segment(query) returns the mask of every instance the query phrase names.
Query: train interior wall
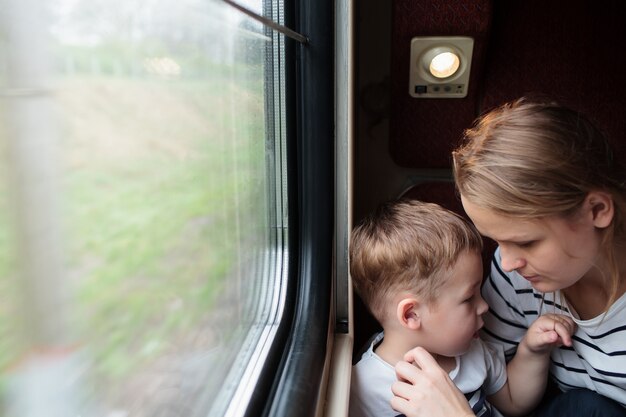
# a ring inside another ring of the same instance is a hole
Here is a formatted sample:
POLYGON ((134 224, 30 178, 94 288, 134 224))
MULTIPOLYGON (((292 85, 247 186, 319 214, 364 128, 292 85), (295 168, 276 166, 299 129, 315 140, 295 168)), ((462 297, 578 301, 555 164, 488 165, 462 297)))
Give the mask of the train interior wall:
MULTIPOLYGON (((462 211, 451 180, 450 153, 474 119, 484 111, 523 95, 540 94, 556 99, 588 115, 611 139, 620 158, 626 159, 626 116, 626 83, 621 79, 626 60, 621 43, 626 39, 626 26, 623 21, 626 3, 619 1, 592 2, 581 0, 523 0, 394 0, 390 2, 363 0, 356 9, 356 136, 354 150, 353 218, 355 224, 382 202, 403 195, 436 202, 457 211, 462 211), (460 99, 416 99, 408 95, 409 46, 412 36, 472 36, 475 42, 468 97, 460 99)), ((355 351, 360 350, 368 339, 379 327, 355 294, 355 351)))

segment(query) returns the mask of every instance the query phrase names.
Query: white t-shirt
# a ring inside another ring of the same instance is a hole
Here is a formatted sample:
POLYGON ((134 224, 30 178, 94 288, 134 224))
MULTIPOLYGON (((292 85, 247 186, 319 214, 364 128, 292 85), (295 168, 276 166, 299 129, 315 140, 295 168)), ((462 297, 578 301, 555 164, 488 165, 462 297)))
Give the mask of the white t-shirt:
MULTIPOLYGON (((487 344, 476 338, 472 342, 469 351, 461 356, 455 358, 456 366, 449 374, 450 378, 465 395, 476 415, 482 417, 501 417, 500 413, 485 401, 485 396, 491 395, 502 389, 507 379, 503 350, 499 347, 487 344)), ((358 363, 353 366, 350 394, 350 417, 394 417, 401 414, 391 408, 390 401, 392 397, 391 386, 397 380, 394 367, 378 356, 374 351, 375 347, 381 342, 384 336, 381 331, 375 338, 358 363)))
POLYGON ((563 391, 578 388, 584 388, 595 391, 626 406, 626 294, 617 299, 607 312, 589 320, 580 320, 572 308, 567 306, 566 300, 560 291, 552 293, 542 293, 533 289, 530 283, 516 272, 505 272, 500 265, 501 257, 498 249, 493 258, 490 276, 483 285, 482 294, 490 307, 489 312, 484 315, 485 324, 482 338, 503 346, 507 359, 513 356, 528 327, 542 314, 553 313, 569 315, 577 325, 572 347, 563 346, 552 351, 551 358, 550 374, 563 391))

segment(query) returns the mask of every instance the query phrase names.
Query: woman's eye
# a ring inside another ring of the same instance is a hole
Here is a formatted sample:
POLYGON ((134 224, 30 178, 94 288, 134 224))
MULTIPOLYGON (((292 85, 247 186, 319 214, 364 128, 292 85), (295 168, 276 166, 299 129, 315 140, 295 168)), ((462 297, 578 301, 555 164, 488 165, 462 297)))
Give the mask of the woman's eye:
POLYGON ((536 241, 530 241, 526 242, 521 242, 517 244, 519 247, 524 248, 528 248, 532 246, 536 241))

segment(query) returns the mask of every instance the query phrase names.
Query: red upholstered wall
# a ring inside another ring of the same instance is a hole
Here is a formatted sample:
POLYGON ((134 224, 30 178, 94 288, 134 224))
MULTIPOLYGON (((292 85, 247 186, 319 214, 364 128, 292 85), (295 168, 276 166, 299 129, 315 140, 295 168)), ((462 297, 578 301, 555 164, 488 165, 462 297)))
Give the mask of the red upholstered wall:
POLYGON ((478 106, 480 78, 491 19, 491 0, 394 0, 392 9, 391 80, 390 153, 394 161, 400 166, 422 168, 445 168, 450 166, 450 151, 464 130, 474 119, 478 106), (436 35, 469 36, 474 38, 474 48, 470 79, 470 86, 467 97, 462 99, 417 99, 410 96, 408 90, 410 47, 411 39, 416 36, 433 36, 436 35))
POLYGON ((399 166, 415 168, 446 168, 450 166, 450 151, 456 146, 463 132, 480 113, 505 102, 530 93, 552 97, 588 115, 612 140, 619 155, 626 161, 626 83, 623 79, 626 66, 626 55, 623 44, 626 39, 626 2, 619 0, 596 2, 585 0, 502 0, 484 1, 429 0, 425 1, 393 0, 391 81, 390 154, 399 166), (475 37, 475 49, 468 97, 464 99, 416 99, 408 95, 409 44, 412 37, 424 35, 462 35, 475 37))
POLYGON ((626 83, 624 79, 626 72, 626 54, 623 49, 626 38, 626 2, 622 1, 553 0, 549 1, 537 0, 511 1, 502 0, 494 2, 494 16, 486 62, 481 109, 486 110, 510 100, 529 93, 540 93, 556 99, 586 114, 609 136, 622 160, 626 162, 626 83))

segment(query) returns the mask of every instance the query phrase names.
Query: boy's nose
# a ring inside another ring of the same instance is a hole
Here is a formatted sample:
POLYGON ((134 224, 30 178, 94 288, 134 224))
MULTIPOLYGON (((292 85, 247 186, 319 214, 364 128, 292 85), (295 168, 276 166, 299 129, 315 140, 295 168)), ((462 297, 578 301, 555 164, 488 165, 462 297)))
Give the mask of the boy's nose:
POLYGON ((480 299, 477 310, 477 313, 479 316, 484 314, 488 311, 489 307, 486 301, 481 297, 480 298, 480 299))

